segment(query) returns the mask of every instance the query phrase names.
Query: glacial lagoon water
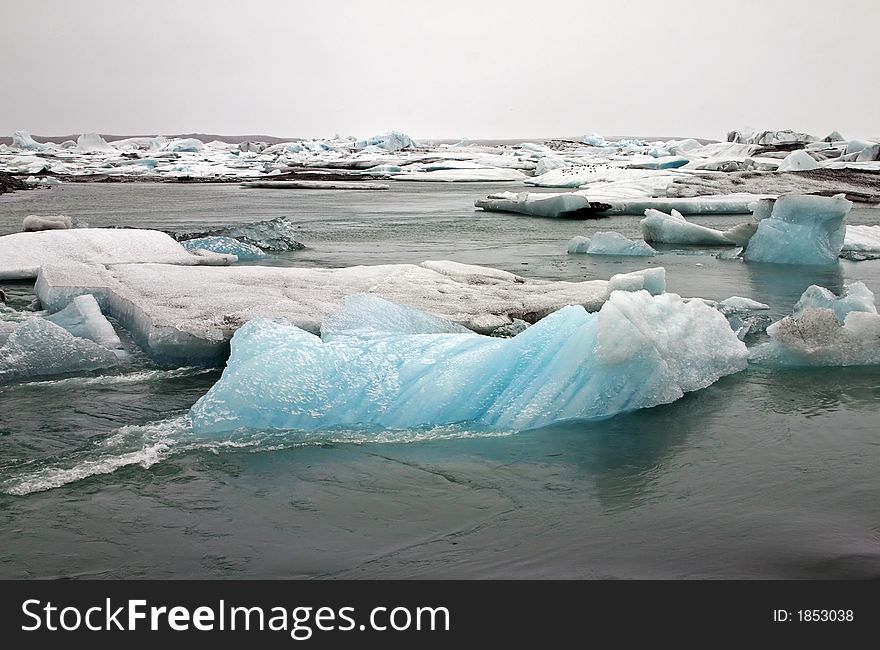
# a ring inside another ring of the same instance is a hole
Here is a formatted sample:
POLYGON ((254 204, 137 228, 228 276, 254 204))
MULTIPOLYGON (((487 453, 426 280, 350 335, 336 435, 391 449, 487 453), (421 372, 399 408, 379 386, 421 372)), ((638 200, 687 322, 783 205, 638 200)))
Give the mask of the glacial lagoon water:
MULTIPOLYGON (((125 340, 134 360, 117 374, 83 376, 0 386, 0 577, 362 577, 735 578, 880 577, 880 367, 773 370, 754 366, 673 403, 597 422, 568 423, 520 433, 443 428, 398 432, 323 431, 308 433, 257 433, 211 438, 193 436, 181 416, 219 378, 219 370, 157 368, 125 340)), ((16 231, 27 214, 65 214, 94 226, 121 225, 196 231, 283 215, 298 224, 305 250, 270 256, 260 264, 330 266, 450 259, 548 279, 602 278, 656 264, 666 267, 669 291, 717 300, 738 294, 770 305, 773 319, 786 315, 806 287, 814 283, 839 291, 846 282, 860 280, 880 294, 880 261, 809 267, 751 264, 715 258, 717 251, 657 246, 664 254, 650 258, 607 258, 564 253, 570 237, 610 229, 638 239, 637 217, 578 222, 474 212, 472 202, 503 185, 396 183, 389 192, 254 190, 226 184, 70 184, 0 197, 0 235, 16 231)), ((24 306, 33 296, 27 283, 3 283, 13 305, 24 306)), ((848 220, 854 224, 880 224, 880 210, 854 209, 848 220)), ((693 217, 694 222, 724 230, 737 222, 737 216, 693 217)))

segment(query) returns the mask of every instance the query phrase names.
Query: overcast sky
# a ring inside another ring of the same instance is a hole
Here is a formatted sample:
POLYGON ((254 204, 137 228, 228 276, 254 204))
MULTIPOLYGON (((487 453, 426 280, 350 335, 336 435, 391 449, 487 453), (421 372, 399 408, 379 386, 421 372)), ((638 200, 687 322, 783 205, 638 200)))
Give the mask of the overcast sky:
POLYGON ((848 137, 879 136, 880 0, 821 0, 571 0, 316 1, 77 0, 1 1, 0 12, 3 89, 0 98, 0 135, 19 129, 50 135, 94 131, 117 134, 146 134, 194 132, 291 136, 369 135, 394 129, 419 137, 543 137, 591 133, 722 138, 730 128, 806 130, 822 137, 835 128, 848 137))

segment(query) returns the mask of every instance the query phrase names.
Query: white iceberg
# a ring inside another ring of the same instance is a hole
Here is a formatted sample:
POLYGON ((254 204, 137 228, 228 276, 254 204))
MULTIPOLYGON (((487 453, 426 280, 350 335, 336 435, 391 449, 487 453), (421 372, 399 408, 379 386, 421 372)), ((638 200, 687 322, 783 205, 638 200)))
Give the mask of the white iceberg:
POLYGON ((471 168, 467 169, 453 169, 430 171, 416 171, 394 175, 392 178, 396 181, 442 182, 494 182, 521 181, 528 178, 523 172, 516 169, 506 168, 471 168))
POLYGON ((364 292, 431 313, 482 333, 490 333, 519 319, 533 323, 566 305, 576 304, 592 311, 599 309, 613 289, 626 288, 662 292, 666 287, 663 267, 613 277, 611 281, 558 282, 524 278, 505 271, 449 262, 426 262, 420 266, 407 264, 330 269, 256 266, 192 267, 159 264, 67 265, 44 265, 35 284, 36 295, 48 310, 62 309, 77 295, 92 293, 106 313, 125 327, 139 345, 160 361, 178 364, 191 363, 222 364, 228 340, 236 329, 254 317, 281 318, 307 331, 318 332, 322 321, 338 309, 347 295, 364 292))
POLYGON ((90 294, 84 294, 74 298, 68 306, 61 310, 44 318, 49 321, 62 327, 76 337, 87 339, 92 341, 103 347, 110 349, 122 349, 122 344, 112 325, 104 316, 95 298, 90 294))
POLYGON ((465 423, 502 430, 522 430, 570 419, 599 418, 676 401, 687 392, 707 387, 721 377, 744 369, 748 352, 719 313, 699 302, 686 303, 676 294, 653 296, 646 292, 615 292, 597 314, 576 306, 565 307, 510 339, 499 339, 468 333, 438 333, 436 321, 417 316, 401 317, 400 309, 375 298, 348 301, 338 322, 329 328, 333 335, 324 340, 296 327, 262 319, 249 322, 232 339, 232 354, 220 380, 190 410, 193 429, 198 434, 218 434, 241 428, 314 430, 338 427, 393 429, 465 423), (381 316, 387 309, 396 315, 389 324, 381 316), (358 324, 355 330, 344 329, 350 323, 358 324))
POLYGON ((45 216, 37 215, 28 215, 23 219, 22 227, 24 232, 34 232, 46 230, 65 230, 73 227, 73 223, 70 217, 63 215, 49 215, 45 216))
POLYGON ((796 150, 789 154, 779 165, 777 169, 778 172, 804 171, 818 169, 819 165, 815 159, 803 150, 796 150))
POLYGON ((540 217, 569 218, 576 219, 597 216, 610 206, 600 203, 590 201, 586 196, 576 193, 567 193, 549 194, 522 192, 518 193, 508 192, 503 192, 490 195, 485 199, 479 199, 475 201, 474 206, 485 211, 508 212, 540 217))
POLYGON ((767 328, 770 341, 755 346, 751 352, 751 360, 759 364, 782 366, 851 366, 880 364, 880 317, 874 304, 873 295, 864 284, 858 282, 846 287, 844 296, 838 298, 825 288, 812 286, 802 295, 792 316, 786 317, 767 328))
POLYGON ((189 265, 212 264, 227 264, 234 260, 226 256, 208 254, 199 256, 192 254, 168 235, 158 231, 133 229, 99 229, 85 228, 79 229, 26 232, 0 236, 0 279, 34 279, 43 265, 68 266, 74 264, 100 264, 143 263, 150 262, 189 265))
POLYGON ((652 256, 657 253, 652 247, 643 241, 637 241, 631 240, 616 232, 610 231, 606 232, 598 232, 589 237, 577 236, 570 240, 568 247, 568 254, 575 254, 580 253, 598 255, 645 256, 652 256))
POLYGON ((880 226, 860 225, 847 225, 842 251, 871 252, 880 253, 880 226))
POLYGON ((0 349, 0 383, 25 379, 33 377, 94 370, 116 366, 119 358, 114 352, 87 339, 75 337, 60 326, 41 318, 30 318, 17 326, 0 349))
POLYGON ((16 149, 38 151, 47 147, 47 145, 35 141, 27 131, 18 130, 13 133, 11 147, 16 149))
POLYGON ((711 246, 727 246, 736 245, 737 241, 728 237, 721 231, 689 222, 675 209, 669 214, 649 208, 645 213, 645 218, 640 221, 640 226, 643 237, 646 242, 654 242, 672 244, 706 245, 711 246))
POLYGON ((745 310, 766 310, 770 309, 769 305, 748 298, 737 296, 732 296, 728 298, 720 301, 718 303, 720 307, 738 311, 745 310))
POLYGON ((819 265, 836 263, 844 242, 846 231, 845 219, 853 204, 840 195, 831 198, 818 196, 784 195, 776 200, 770 216, 759 221, 757 231, 749 241, 743 255, 745 261, 790 264, 819 265))
POLYGON ((107 142, 102 136, 96 133, 81 134, 77 139, 76 150, 79 152, 84 153, 105 152, 116 151, 114 147, 107 142))

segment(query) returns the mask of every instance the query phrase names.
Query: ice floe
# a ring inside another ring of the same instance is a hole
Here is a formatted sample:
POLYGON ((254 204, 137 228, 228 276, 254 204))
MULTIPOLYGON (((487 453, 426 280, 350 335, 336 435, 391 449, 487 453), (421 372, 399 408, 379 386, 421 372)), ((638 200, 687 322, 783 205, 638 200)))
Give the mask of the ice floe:
POLYGON ((15 233, 0 237, 0 279, 23 279, 36 278, 41 267, 45 265, 55 266, 75 264, 98 264, 105 265, 148 262, 187 265, 214 264, 227 264, 234 260, 229 257, 213 254, 193 255, 167 234, 158 231, 134 229, 97 229, 86 228, 78 229, 15 233))
POLYGON ((400 306, 391 307, 377 298, 350 299, 331 321, 325 340, 297 327, 264 319, 253 320, 237 331, 232 341, 232 354, 220 380, 189 412, 195 434, 226 433, 240 428, 317 430, 335 427, 402 428, 468 423, 504 430, 528 429, 567 419, 598 418, 675 401, 688 392, 705 388, 724 376, 744 369, 748 354, 721 314, 698 301, 686 302, 673 293, 656 296, 643 292, 613 292, 597 314, 576 306, 565 307, 509 339, 491 338, 468 332, 446 332, 441 324, 425 315, 407 315, 400 306))
POLYGON ((475 331, 488 334, 517 320, 535 322, 566 305, 580 305, 592 312, 599 309, 613 289, 648 290, 656 294, 665 290, 665 273, 662 267, 614 276, 610 281, 598 280, 579 282, 549 281, 526 278, 504 271, 450 262, 426 262, 422 265, 405 264, 331 269, 252 266, 212 267, 186 267, 164 264, 73 264, 44 266, 37 279, 36 292, 44 307, 54 311, 67 305, 76 295, 93 294, 106 314, 118 320, 153 357, 163 362, 215 364, 223 361, 228 340, 236 329, 255 317, 281 318, 307 331, 318 333, 322 322, 340 307, 346 296, 356 293, 367 293, 440 316, 475 331))
POLYGON ((181 241, 182 246, 189 251, 204 251, 226 255, 234 255, 240 261, 251 261, 265 257, 266 253, 259 247, 228 236, 210 236, 206 237, 196 238, 181 241))

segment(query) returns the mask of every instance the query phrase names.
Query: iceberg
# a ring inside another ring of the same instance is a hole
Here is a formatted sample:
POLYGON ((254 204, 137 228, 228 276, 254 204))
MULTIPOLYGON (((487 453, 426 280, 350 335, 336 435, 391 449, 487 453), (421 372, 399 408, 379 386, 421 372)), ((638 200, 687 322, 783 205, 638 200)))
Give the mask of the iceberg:
POLYGON ((842 251, 847 252, 880 253, 880 226, 858 225, 847 225, 842 251))
POLYGON ((35 141, 27 131, 18 130, 13 133, 11 147, 22 150, 38 151, 44 149, 47 145, 35 141))
POLYGON ((786 317, 767 328, 770 341, 755 346, 751 352, 751 360, 759 364, 779 366, 851 366, 880 364, 880 318, 875 307, 873 294, 860 282, 845 287, 844 296, 838 298, 827 289, 813 285, 806 290, 795 307, 793 315, 786 317))
POLYGON ((41 215, 29 215, 24 218, 22 226, 24 232, 33 232, 47 230, 63 230, 72 228, 73 224, 70 217, 63 215, 39 216, 41 215))
POLYGON ((390 189, 390 184, 374 183, 363 181, 319 181, 297 180, 295 181, 250 181, 241 183, 242 187, 258 189, 304 189, 327 190, 386 190, 390 189))
POLYGON ((234 255, 240 261, 252 261, 266 256, 266 253, 260 248, 251 244, 246 243, 234 238, 225 236, 210 236, 181 241, 181 243, 184 248, 190 251, 200 250, 227 255, 234 255))
POLYGON ((114 147, 104 140, 102 136, 96 133, 81 134, 77 139, 76 148, 77 151, 83 153, 106 152, 115 151, 114 147))
POLYGON ((508 212, 540 217, 549 217, 573 219, 585 219, 601 217, 603 212, 611 207, 607 204, 590 201, 585 195, 574 193, 546 194, 522 192, 518 193, 508 192, 503 192, 490 195, 485 199, 479 199, 475 201, 474 206, 485 211, 508 212))
POLYGON ((416 142, 407 135, 396 131, 391 132, 356 141, 355 145, 355 149, 364 149, 371 146, 378 147, 387 151, 397 151, 408 148, 414 148, 418 146, 416 142))
POLYGON ((818 169, 819 165, 815 159, 803 150, 796 150, 789 154, 779 165, 777 169, 778 172, 804 171, 818 169))
POLYGON ((718 304, 722 309, 729 309, 734 311, 749 310, 768 310, 770 309, 769 305, 748 298, 737 296, 733 296, 726 299, 719 301, 718 304))
POLYGON ((682 156, 660 156, 654 159, 635 163, 628 165, 629 169, 663 170, 670 169, 675 169, 684 166, 690 162, 689 158, 682 156))
POLYGON ((837 296, 826 288, 816 285, 812 285, 806 289, 794 307, 793 318, 797 319, 805 312, 810 309, 824 309, 832 311, 840 323, 844 323, 848 313, 855 312, 877 313, 874 294, 863 282, 860 281, 845 285, 843 296, 837 296))
POLYGON ((16 233, 0 237, 0 279, 34 279, 43 265, 66 266, 77 264, 100 264, 104 265, 151 262, 188 265, 213 264, 229 264, 232 260, 227 256, 209 254, 197 256, 190 253, 167 234, 159 231, 132 229, 100 229, 85 228, 79 229, 16 233))
POLYGON ((577 236, 570 240, 568 247, 568 254, 581 253, 599 255, 644 256, 652 256, 657 253, 652 247, 643 241, 637 241, 631 240, 618 233, 610 232, 598 232, 589 237, 577 236))
POLYGON ((0 349, 0 383, 25 379, 32 377, 96 370, 117 365, 118 357, 114 352, 89 340, 76 337, 58 325, 40 318, 30 318, 17 326, 0 349))
POLYGON ((222 363, 228 352, 228 342, 235 330, 254 318, 282 318, 306 331, 318 333, 322 321, 338 309, 347 295, 366 292, 449 320, 486 335, 519 319, 533 323, 566 305, 580 305, 590 311, 598 310, 614 288, 643 289, 658 293, 665 289, 665 275, 662 267, 616 276, 609 281, 598 280, 571 282, 530 279, 499 270, 442 261, 426 262, 421 265, 404 264, 330 269, 262 266, 192 267, 158 264, 69 265, 43 266, 34 288, 38 298, 49 311, 63 308, 77 295, 92 293, 105 312, 130 332, 135 341, 157 361, 178 365, 193 364, 212 365, 222 363))
POLYGON ((502 430, 526 430, 563 420, 599 418, 676 401, 687 392, 707 387, 721 377, 746 368, 748 352, 717 311, 699 302, 685 302, 674 293, 655 296, 642 292, 614 292, 598 313, 590 313, 578 306, 567 306, 511 338, 499 339, 466 332, 436 332, 436 322, 413 316, 383 321, 385 310, 401 313, 377 298, 350 299, 327 341, 292 325, 261 319, 248 322, 233 336, 231 357, 220 380, 191 409, 190 416, 195 434, 220 434, 242 428, 310 431, 335 427, 394 429, 467 423, 502 430), (354 331, 344 329, 349 322, 358 325, 354 331))
POLYGON ((195 238, 218 237, 230 237, 269 252, 291 251, 305 249, 304 245, 297 240, 296 225, 286 217, 276 217, 276 218, 198 233, 173 234, 177 239, 191 240, 195 238))
POLYGON ((643 237, 646 242, 654 242, 670 244, 681 244, 719 246, 729 246, 738 244, 735 240, 727 237, 724 232, 689 222, 674 208, 670 215, 655 209, 646 209, 645 218, 640 221, 640 226, 643 237))
POLYGON ((818 196, 784 195, 776 200, 770 216, 759 221, 757 231, 748 243, 743 255, 745 261, 790 264, 819 265, 836 263, 844 242, 846 232, 845 219, 853 204, 839 195, 831 198, 818 196))
POLYGON ((104 316, 95 298, 90 294, 84 294, 74 298, 68 306, 61 310, 44 318, 49 321, 62 327, 74 336, 90 340, 105 348, 112 349, 122 349, 122 344, 112 325, 104 316))

